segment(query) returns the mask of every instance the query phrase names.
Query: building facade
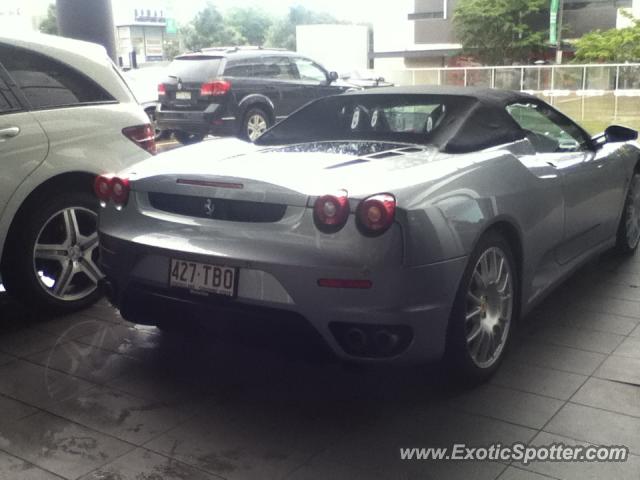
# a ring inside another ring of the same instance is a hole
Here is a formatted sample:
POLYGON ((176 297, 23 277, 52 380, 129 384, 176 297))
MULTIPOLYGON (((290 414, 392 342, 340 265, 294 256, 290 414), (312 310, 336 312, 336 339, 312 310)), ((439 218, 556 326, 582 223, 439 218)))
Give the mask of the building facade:
MULTIPOLYGON (((456 38, 453 21, 454 13, 460 0, 413 0, 402 3, 404 18, 397 18, 395 25, 387 26, 382 22, 375 25, 375 46, 373 55, 375 60, 376 68, 395 68, 440 67, 450 65, 461 52, 461 46, 456 38), (405 41, 404 45, 386 41, 391 30, 408 32, 408 35, 400 35, 405 41)), ((563 37, 568 40, 579 37, 588 32, 597 29, 604 30, 628 25, 628 20, 621 14, 621 10, 629 10, 635 4, 634 10, 640 10, 640 0, 563 0, 563 37)), ((544 12, 540 18, 540 29, 548 29, 548 12, 544 12)))

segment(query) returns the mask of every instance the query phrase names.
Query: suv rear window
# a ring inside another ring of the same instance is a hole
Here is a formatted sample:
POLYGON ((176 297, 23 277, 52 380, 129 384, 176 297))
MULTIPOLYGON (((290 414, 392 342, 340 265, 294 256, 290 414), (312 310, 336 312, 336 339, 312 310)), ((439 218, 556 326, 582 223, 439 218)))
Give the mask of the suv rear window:
POLYGON ((19 48, 0 45, 0 60, 33 108, 38 109, 78 105, 90 103, 111 102, 115 99, 91 79, 73 68, 44 55, 19 48))
POLYGON ((218 57, 199 55, 197 56, 187 56, 175 58, 168 68, 168 74, 179 78, 182 82, 203 82, 218 76, 222 57, 218 57))

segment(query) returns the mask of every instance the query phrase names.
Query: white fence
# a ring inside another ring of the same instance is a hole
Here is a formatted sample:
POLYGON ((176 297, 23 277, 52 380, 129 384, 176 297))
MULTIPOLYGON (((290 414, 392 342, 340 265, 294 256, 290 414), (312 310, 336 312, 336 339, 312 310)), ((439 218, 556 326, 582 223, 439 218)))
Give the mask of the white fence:
POLYGON ((582 121, 587 129, 598 130, 607 123, 624 123, 640 129, 640 63, 633 64, 543 65, 443 68, 420 68, 397 71, 380 72, 387 80, 399 85, 419 85, 481 86, 523 91, 542 97, 577 120, 582 121))

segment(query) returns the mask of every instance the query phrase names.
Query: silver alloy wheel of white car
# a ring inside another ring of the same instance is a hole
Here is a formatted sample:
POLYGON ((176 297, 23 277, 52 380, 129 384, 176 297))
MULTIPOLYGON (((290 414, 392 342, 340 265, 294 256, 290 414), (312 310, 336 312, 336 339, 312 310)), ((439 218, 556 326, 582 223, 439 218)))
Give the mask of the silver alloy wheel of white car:
POLYGON ((509 334, 513 313, 514 297, 513 274, 508 260, 505 253, 499 247, 491 247, 484 251, 478 260, 474 268, 472 278, 467 291, 467 305, 465 321, 465 327, 467 346, 470 357, 477 366, 484 369, 492 366, 500 357, 509 334))
POLYGON ((640 240, 640 174, 634 174, 629 187, 628 200, 624 214, 625 215, 626 235, 626 240, 629 248, 634 249, 640 240))
POLYGON ((254 141, 267 130, 268 126, 267 121, 262 114, 258 113, 253 113, 247 120, 247 135, 250 141, 254 141))
POLYGON ((80 300, 89 296, 97 289, 99 281, 103 276, 96 262, 98 250, 97 216, 95 212, 82 207, 69 207, 55 213, 47 220, 38 234, 33 253, 33 267, 41 287, 50 295, 59 300, 69 302, 80 300), (52 231, 58 231, 58 237, 54 243, 46 238, 52 238, 52 231), (45 264, 59 264, 59 269, 45 268, 45 264))

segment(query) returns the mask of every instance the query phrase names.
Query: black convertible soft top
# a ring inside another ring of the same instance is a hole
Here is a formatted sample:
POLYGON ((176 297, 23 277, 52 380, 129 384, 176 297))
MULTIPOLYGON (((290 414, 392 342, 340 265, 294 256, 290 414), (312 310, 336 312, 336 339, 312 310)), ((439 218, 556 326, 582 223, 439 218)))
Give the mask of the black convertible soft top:
POLYGON ((362 137, 363 140, 386 140, 435 145, 439 150, 454 153, 461 153, 474 151, 511 142, 525 138, 526 133, 506 111, 506 106, 515 103, 541 103, 536 97, 520 92, 485 88, 463 87, 411 86, 377 88, 330 97, 326 97, 310 104, 295 113, 263 135, 256 143, 263 145, 272 145, 313 141, 345 140, 348 138, 331 138, 337 134, 331 127, 337 122, 325 112, 333 111, 341 105, 350 102, 366 104, 387 103, 401 99, 409 101, 419 101, 423 98, 429 101, 436 101, 446 105, 447 113, 441 125, 430 133, 374 132, 349 136, 350 141, 362 137))

